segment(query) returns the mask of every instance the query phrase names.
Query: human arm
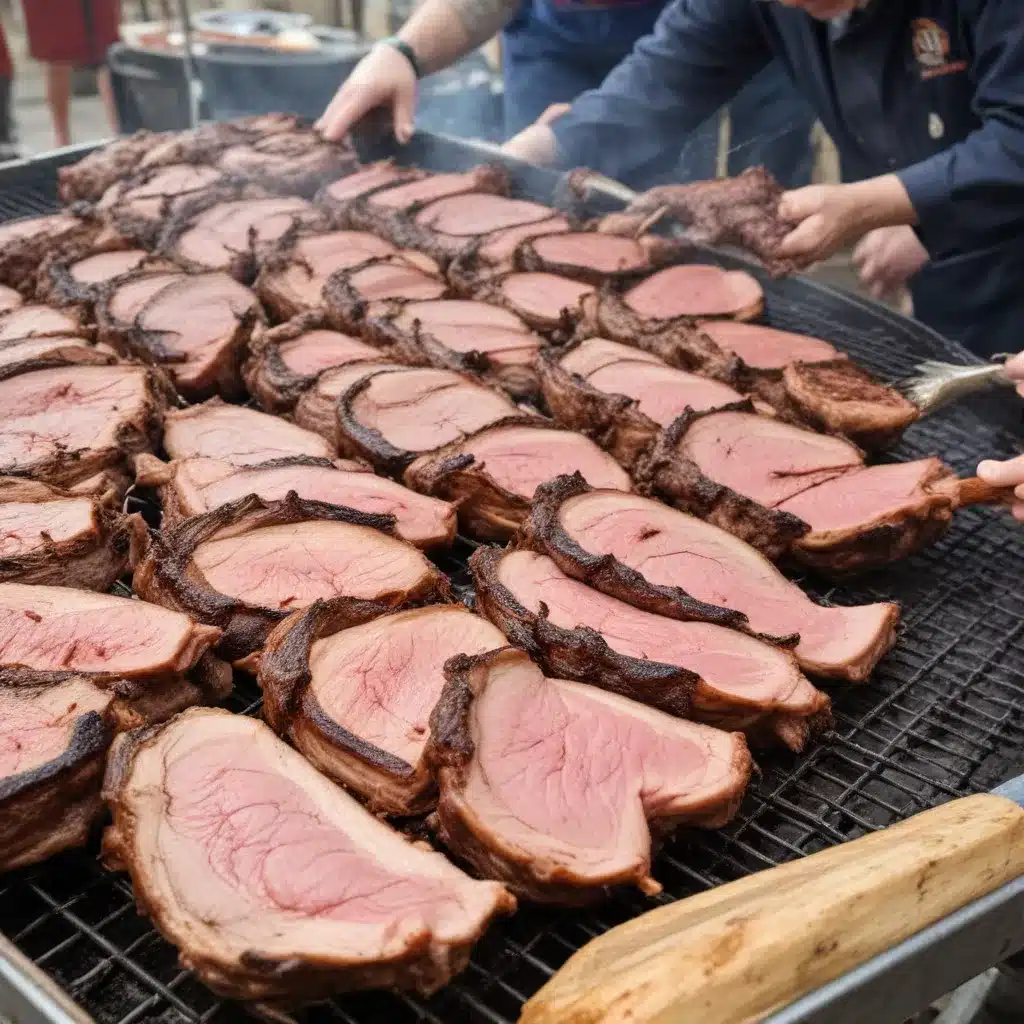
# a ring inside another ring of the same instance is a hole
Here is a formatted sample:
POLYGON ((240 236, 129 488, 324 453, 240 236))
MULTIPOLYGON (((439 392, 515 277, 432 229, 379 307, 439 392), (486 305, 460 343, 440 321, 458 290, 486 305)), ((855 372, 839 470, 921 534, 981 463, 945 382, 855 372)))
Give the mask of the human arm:
MULTIPOLYGON (((521 0, 424 0, 398 33, 398 38, 411 47, 416 56, 422 75, 443 69, 481 45, 502 29, 515 16, 521 0)), ((391 45, 378 45, 364 58, 340 87, 317 123, 317 128, 329 139, 338 140, 362 117, 371 110, 382 106, 391 107, 396 138, 404 143, 412 136, 417 87, 415 71, 409 61, 391 45)))
POLYGON ((568 167, 585 165, 628 184, 645 184, 654 170, 675 165, 685 137, 735 95, 773 56, 751 0, 675 0, 663 12, 652 34, 638 41, 631 54, 610 73, 599 88, 582 94, 567 113, 548 126, 532 126, 509 144, 508 151, 534 162, 555 163, 568 167))
POLYGON ((864 236, 854 250, 853 260, 859 271, 861 282, 876 299, 884 299, 896 296, 912 277, 920 271, 928 261, 929 256, 912 228, 904 226, 875 229, 864 236))
POLYGON ((1011 512, 1018 521, 1024 522, 1024 454, 1005 461, 986 460, 978 465, 977 476, 994 487, 1014 487, 1014 496, 1011 502, 1011 512))

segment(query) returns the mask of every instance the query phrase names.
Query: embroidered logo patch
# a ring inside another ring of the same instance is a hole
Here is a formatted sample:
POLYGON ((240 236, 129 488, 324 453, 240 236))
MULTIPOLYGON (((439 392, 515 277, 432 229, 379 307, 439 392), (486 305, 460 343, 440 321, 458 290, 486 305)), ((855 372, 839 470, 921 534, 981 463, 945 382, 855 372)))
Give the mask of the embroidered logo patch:
POLYGON ((916 19, 911 22, 913 53, 921 69, 921 77, 925 80, 941 76, 966 71, 968 64, 963 60, 950 60, 950 40, 948 32, 932 19, 916 19))

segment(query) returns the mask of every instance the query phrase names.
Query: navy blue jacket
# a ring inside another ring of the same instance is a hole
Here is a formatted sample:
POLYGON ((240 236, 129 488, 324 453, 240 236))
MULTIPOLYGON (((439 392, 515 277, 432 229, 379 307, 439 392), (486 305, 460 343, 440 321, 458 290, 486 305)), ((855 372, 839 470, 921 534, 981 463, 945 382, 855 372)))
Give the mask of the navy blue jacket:
POLYGON ((1024 0, 880 0, 855 15, 840 34, 800 10, 761 0, 676 0, 663 12, 653 34, 644 38, 598 89, 584 94, 554 126, 564 166, 588 165, 626 182, 659 168, 683 137, 723 104, 777 55, 838 146, 847 181, 896 171, 907 189, 919 219, 919 234, 933 261, 914 283, 919 317, 981 352, 1024 348, 1024 84, 1024 0))

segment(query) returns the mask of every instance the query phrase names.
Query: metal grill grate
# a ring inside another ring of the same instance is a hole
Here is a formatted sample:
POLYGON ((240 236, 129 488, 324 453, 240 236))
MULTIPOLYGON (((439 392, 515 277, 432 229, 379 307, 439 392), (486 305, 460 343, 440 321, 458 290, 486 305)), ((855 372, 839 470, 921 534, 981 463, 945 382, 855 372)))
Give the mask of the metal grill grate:
MULTIPOLYGON (((300 1015, 308 1024, 415 1024, 505 1024, 516 1019, 521 1004, 578 948, 607 929, 654 906, 866 833, 959 795, 989 788, 1020 770, 1024 726, 1024 556, 1018 532, 1002 516, 985 509, 959 514, 949 535, 931 550, 862 582, 828 591, 804 580, 811 594, 843 605, 895 598, 905 606, 900 644, 881 664, 870 685, 855 689, 832 686, 837 723, 834 737, 801 758, 779 752, 765 757, 738 819, 721 832, 682 834, 665 843, 653 868, 665 891, 655 901, 627 891, 592 909, 564 912, 526 906, 510 920, 495 926, 477 947, 468 970, 432 999, 377 993, 349 994, 300 1015)), ((238 1006, 221 1001, 178 966, 176 951, 136 914, 126 879, 102 871, 94 847, 61 856, 35 868, 0 878, 0 930, 103 1024, 231 1022, 251 1019, 238 1006)), ((904 376, 922 356, 961 359, 962 352, 884 310, 801 281, 785 281, 769 286, 768 319, 775 326, 824 336, 888 379, 904 376)), ((901 460, 937 453, 962 473, 970 473, 981 455, 1008 455, 1016 449, 1013 436, 958 408, 916 426, 894 455, 901 460)), ((0 190, 0 220, 53 209, 53 166, 47 165, 0 190)), ((438 562, 468 599, 467 541, 462 541, 438 562)), ((258 712, 260 695, 251 680, 240 676, 229 707, 242 714, 258 712)), ((471 156, 446 153, 435 145, 409 159, 441 170, 465 164, 471 156)))

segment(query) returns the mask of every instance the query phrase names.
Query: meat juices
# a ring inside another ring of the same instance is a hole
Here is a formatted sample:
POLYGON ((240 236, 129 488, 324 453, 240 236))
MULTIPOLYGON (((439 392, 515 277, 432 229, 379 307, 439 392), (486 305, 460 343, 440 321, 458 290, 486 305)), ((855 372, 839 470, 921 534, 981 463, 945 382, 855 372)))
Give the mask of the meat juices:
POLYGON ((465 966, 472 946, 496 915, 510 912, 516 904, 500 884, 471 880, 439 854, 422 850, 380 822, 255 719, 213 710, 188 712, 158 731, 134 733, 118 740, 111 757, 103 793, 114 817, 103 843, 108 867, 130 871, 135 897, 203 982, 225 997, 301 1005, 342 991, 372 987, 413 989, 429 995, 465 966))
POLYGON ((476 657, 459 656, 446 665, 447 684, 431 719, 432 736, 427 755, 437 772, 441 794, 438 813, 443 842, 485 876, 499 879, 527 898, 570 905, 599 898, 605 886, 632 883, 649 895, 661 890, 651 875, 651 832, 661 835, 679 825, 718 827, 727 823, 737 810, 750 774, 751 760, 742 736, 680 720, 585 684, 549 679, 521 652, 509 648, 476 657))
POLYGON ((264 694, 265 719, 281 735, 290 739, 320 770, 362 797, 373 812, 403 815, 424 812, 436 803, 436 788, 423 756, 429 737, 429 719, 444 685, 444 664, 459 653, 478 653, 503 647, 506 639, 493 625, 459 605, 438 605, 386 614, 387 608, 368 602, 339 600, 319 605, 276 629, 260 662, 259 682, 264 694))

